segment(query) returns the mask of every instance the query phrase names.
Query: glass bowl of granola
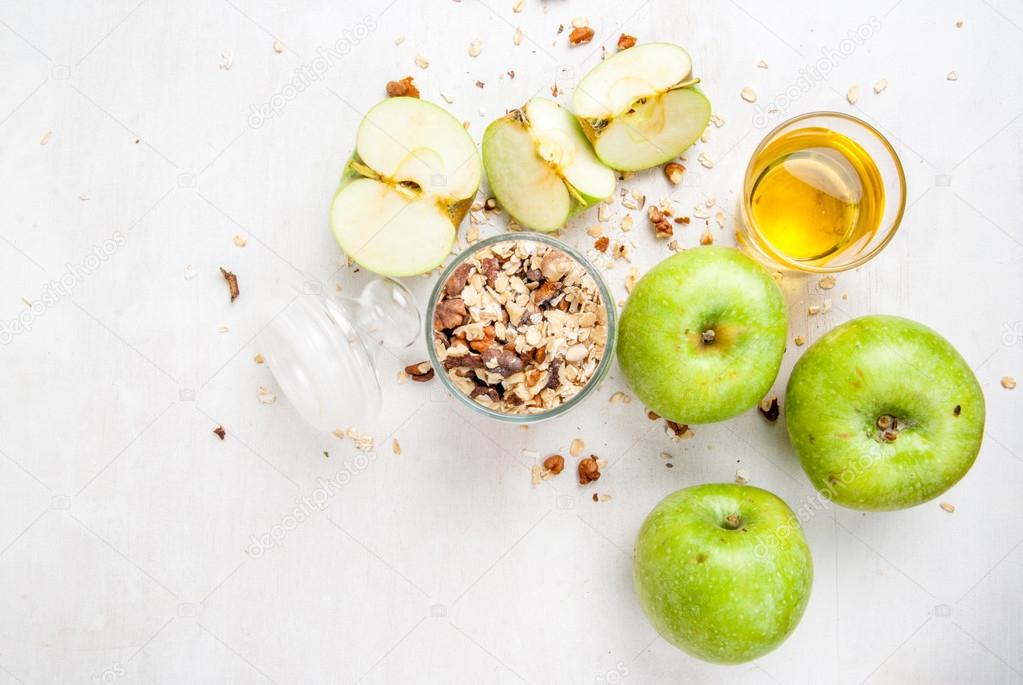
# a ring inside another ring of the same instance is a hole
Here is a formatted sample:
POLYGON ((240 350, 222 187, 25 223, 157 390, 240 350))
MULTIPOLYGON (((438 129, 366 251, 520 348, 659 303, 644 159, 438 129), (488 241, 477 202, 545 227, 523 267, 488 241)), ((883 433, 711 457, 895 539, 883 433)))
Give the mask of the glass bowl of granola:
POLYGON ((447 267, 435 285, 428 304, 426 323, 430 361, 444 385, 457 399, 483 415, 507 422, 531 423, 559 416, 589 396, 611 366, 615 338, 617 310, 608 288, 597 271, 580 253, 558 240, 543 234, 526 232, 496 235, 469 247, 447 267))

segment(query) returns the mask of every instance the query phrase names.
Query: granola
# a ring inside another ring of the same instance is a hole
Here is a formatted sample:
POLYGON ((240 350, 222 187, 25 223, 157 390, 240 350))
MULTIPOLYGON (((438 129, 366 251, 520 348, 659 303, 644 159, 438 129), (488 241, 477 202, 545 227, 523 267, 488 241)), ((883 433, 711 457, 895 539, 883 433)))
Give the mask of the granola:
POLYGON ((476 251, 452 271, 442 288, 433 313, 434 345, 441 368, 456 389, 488 409, 508 414, 535 415, 556 408, 578 394, 594 377, 604 355, 608 336, 608 313, 596 280, 580 262, 555 247, 529 240, 508 239, 476 251))

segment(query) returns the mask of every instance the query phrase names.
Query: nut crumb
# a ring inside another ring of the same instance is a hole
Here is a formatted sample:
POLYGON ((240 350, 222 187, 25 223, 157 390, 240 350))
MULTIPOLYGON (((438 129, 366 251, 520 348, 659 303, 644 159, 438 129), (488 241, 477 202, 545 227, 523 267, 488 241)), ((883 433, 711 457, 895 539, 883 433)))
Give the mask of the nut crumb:
POLYGON ((391 448, 394 455, 402 455, 402 450, 400 444, 397 438, 392 438, 391 448))
POLYGON ((228 284, 230 296, 230 302, 234 302, 238 297, 240 293, 237 276, 231 272, 220 266, 220 271, 223 277, 228 284))
POLYGON ((225 440, 226 435, 226 431, 222 425, 218 425, 213 431, 213 432, 221 441, 225 440))
POLYGON ((262 364, 266 361, 264 357, 261 353, 258 353, 254 355, 253 359, 254 363, 258 364, 262 364))
POLYGON ((585 485, 599 479, 601 475, 599 468, 598 462, 594 454, 581 460, 578 465, 578 477, 580 485, 585 485))
POLYGON ((517 46, 522 44, 523 39, 524 35, 522 27, 516 27, 513 36, 513 44, 517 46))
POLYGON ((832 276, 825 276, 818 281, 818 287, 823 290, 829 290, 835 287, 836 283, 836 277, 832 276))
POLYGON ((852 105, 856 104, 859 98, 859 89, 857 85, 853 85, 847 90, 846 97, 847 101, 852 105))
POLYGON ((53 133, 51 130, 46 130, 39 140, 39 145, 44 146, 48 144, 52 137, 53 133))
POLYGON ((419 98, 420 92, 414 83, 414 78, 411 76, 407 76, 402 79, 395 81, 389 81, 386 85, 386 92, 389 97, 401 97, 405 96, 419 98))
POLYGON ((226 71, 231 69, 233 65, 233 51, 227 50, 221 53, 221 60, 218 65, 218 69, 226 71))
POLYGON ((648 208, 648 217, 654 229, 655 237, 659 239, 664 239, 671 238, 673 234, 673 230, 672 225, 667 216, 655 205, 651 204, 648 208))
POLYGON ((745 484, 749 482, 749 474, 747 470, 743 468, 739 468, 735 473, 734 479, 735 483, 740 484, 745 484))
POLYGON ((700 152, 697 159, 700 164, 706 168, 712 168, 714 165, 714 161, 708 154, 704 152, 700 152))
POLYGON ((1016 382, 1015 377, 1005 376, 1002 377, 1000 382, 1003 388, 1011 390, 1016 387, 1016 382))
POLYGON ((670 162, 663 169, 665 175, 672 184, 677 185, 682 182, 684 174, 686 170, 685 166, 676 162, 670 162))
POLYGON ((404 367, 404 372, 415 382, 426 382, 434 378, 435 372, 429 361, 424 361, 404 367))
POLYGON ((806 343, 805 337, 801 335, 797 335, 794 339, 794 342, 796 346, 802 346, 806 343))
POLYGON ((625 393, 621 391, 617 391, 610 396, 608 402, 611 404, 616 404, 618 403, 627 404, 631 402, 631 398, 625 393))
POLYGON ((886 78, 882 78, 876 82, 873 87, 873 91, 875 94, 879 94, 885 90, 888 86, 888 82, 886 78))
POLYGON ((398 46, 404 43, 405 39, 405 35, 399 35, 394 38, 393 42, 395 46, 398 46))
POLYGON ((758 62, 757 67, 761 69, 768 69, 768 63, 764 60, 763 59, 758 62))
POLYGON ((757 98, 757 94, 752 88, 748 87, 744 87, 740 92, 741 98, 747 102, 752 103, 756 102, 757 98))
POLYGON ((620 51, 635 47, 637 38, 628 34, 621 33, 617 43, 617 49, 620 51))
POLYGON ((957 81, 958 79, 958 75, 956 71, 952 71, 947 74, 947 77, 946 77, 948 81, 957 81))
POLYGON ((430 64, 429 60, 422 54, 417 54, 414 59, 414 63, 421 69, 427 69, 430 64))
POLYGON ((554 454, 546 458, 543 463, 543 467, 553 475, 558 475, 564 470, 564 457, 558 454, 554 454))
POLYGON ((279 40, 274 40, 273 45, 272 43, 272 48, 274 52, 280 54, 284 52, 284 47, 283 43, 279 40))
POLYGON ((569 36, 569 41, 571 47, 587 44, 592 40, 595 34, 595 30, 587 26, 573 28, 569 36))
POLYGON ((956 509, 955 505, 948 502, 941 502, 939 505, 942 510, 949 513, 953 513, 956 509))
POLYGON ((482 50, 482 41, 477 38, 470 42, 468 49, 468 55, 473 58, 478 57, 482 50))
POLYGON ((571 441, 569 451, 570 455, 574 457, 578 457, 582 453, 585 448, 585 443, 581 438, 576 438, 571 441))
POLYGON ((244 247, 247 245, 247 241, 245 237, 244 237, 239 234, 235 235, 233 241, 236 247, 244 247))
POLYGON ((259 386, 257 390, 257 398, 260 403, 268 405, 274 403, 277 398, 275 394, 263 386, 259 386))
POLYGON ((704 246, 713 244, 714 240, 713 236, 709 230, 705 230, 700 239, 700 245, 704 246))
POLYGON ((758 407, 759 413, 769 422, 776 422, 780 414, 780 407, 777 395, 769 395, 761 400, 758 407))
POLYGON ((513 5, 512 9, 514 13, 519 13, 523 11, 525 4, 525 0, 516 0, 513 5))

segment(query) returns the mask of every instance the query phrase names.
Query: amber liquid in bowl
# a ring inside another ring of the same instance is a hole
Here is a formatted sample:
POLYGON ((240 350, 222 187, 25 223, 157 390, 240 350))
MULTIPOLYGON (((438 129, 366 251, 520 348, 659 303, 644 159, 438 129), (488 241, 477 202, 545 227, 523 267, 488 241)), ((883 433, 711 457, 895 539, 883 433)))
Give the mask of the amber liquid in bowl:
POLYGON ((857 142, 838 132, 822 127, 806 127, 785 133, 765 147, 753 161, 748 203, 752 228, 766 249, 792 261, 820 265, 840 254, 862 250, 869 243, 880 226, 884 214, 885 196, 882 176, 872 158, 857 142))

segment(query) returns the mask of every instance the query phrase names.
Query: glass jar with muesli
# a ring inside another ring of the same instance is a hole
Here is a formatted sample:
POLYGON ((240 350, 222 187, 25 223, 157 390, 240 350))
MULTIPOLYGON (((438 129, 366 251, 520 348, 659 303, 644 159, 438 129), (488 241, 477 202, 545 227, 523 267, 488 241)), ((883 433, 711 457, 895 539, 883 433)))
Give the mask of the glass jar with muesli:
POLYGON ((493 236, 466 249, 446 268, 434 288, 428 305, 426 322, 430 360, 444 385, 458 399, 480 413, 500 420, 523 423, 539 421, 560 415, 586 398, 605 375, 613 359, 617 309, 607 287, 594 267, 579 253, 555 238, 542 234, 525 232, 493 236))

